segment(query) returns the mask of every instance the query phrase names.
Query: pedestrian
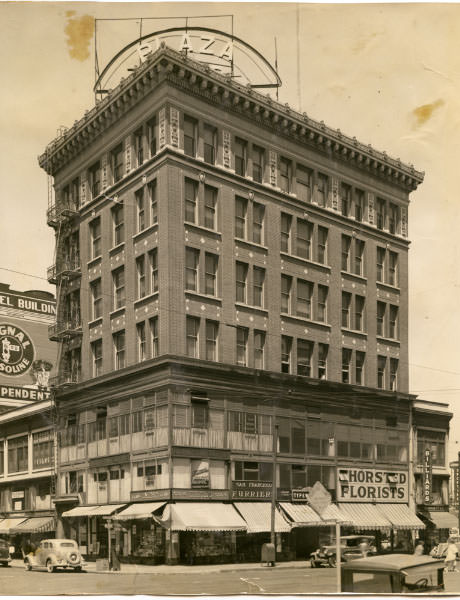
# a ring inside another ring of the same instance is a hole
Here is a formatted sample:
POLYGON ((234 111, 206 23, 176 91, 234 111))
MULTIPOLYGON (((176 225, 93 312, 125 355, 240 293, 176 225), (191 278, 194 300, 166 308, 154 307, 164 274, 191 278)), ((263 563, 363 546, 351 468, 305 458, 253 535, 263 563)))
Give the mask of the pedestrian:
POLYGON ((456 562, 458 551, 457 547, 452 538, 449 538, 448 541, 446 556, 445 560, 446 566, 447 571, 452 572, 459 572, 456 568, 456 562))
POLYGON ((359 546, 359 548, 362 555, 365 559, 367 557, 369 550, 369 546, 368 542, 366 538, 364 538, 360 541, 359 546))
POLYGON ((423 542, 419 541, 417 541, 415 545, 414 554, 415 555, 420 556, 424 554, 424 546, 423 542))

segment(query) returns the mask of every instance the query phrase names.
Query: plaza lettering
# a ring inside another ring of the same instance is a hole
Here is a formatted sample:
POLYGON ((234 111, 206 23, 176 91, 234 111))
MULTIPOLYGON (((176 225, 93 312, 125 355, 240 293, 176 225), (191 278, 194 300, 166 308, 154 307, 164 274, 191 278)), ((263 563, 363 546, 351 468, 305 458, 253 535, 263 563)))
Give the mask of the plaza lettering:
MULTIPOLYGON (((216 40, 215 36, 203 34, 199 36, 184 32, 177 47, 178 51, 193 53, 197 55, 202 55, 215 56, 224 61, 232 62, 233 57, 233 45, 231 41, 226 41, 216 40)), ((160 38, 156 38, 152 43, 144 41, 138 47, 138 54, 142 62, 145 61, 151 53, 159 49, 160 45, 160 38)))

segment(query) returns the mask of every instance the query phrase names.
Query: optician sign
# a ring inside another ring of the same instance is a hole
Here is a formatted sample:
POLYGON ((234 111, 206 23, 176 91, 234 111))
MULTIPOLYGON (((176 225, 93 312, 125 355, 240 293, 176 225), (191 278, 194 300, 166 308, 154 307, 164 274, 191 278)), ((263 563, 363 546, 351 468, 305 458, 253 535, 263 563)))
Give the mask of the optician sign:
POLYGON ((432 453, 430 448, 426 447, 424 451, 423 466, 423 504, 428 505, 432 503, 432 453))
POLYGON ((369 502, 408 503, 408 471, 389 471, 385 470, 349 467, 343 468, 338 468, 337 485, 337 500, 340 502, 369 502))

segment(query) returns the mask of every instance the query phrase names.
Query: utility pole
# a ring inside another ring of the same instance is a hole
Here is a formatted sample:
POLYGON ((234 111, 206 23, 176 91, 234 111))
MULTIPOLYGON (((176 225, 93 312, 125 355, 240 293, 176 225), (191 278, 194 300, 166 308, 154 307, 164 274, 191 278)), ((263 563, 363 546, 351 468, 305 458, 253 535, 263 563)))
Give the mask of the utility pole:
MULTIPOLYGON (((276 557, 276 545, 275 522, 276 500, 276 479, 277 465, 278 443, 278 425, 274 424, 273 440, 272 483, 271 511, 271 533, 270 540, 274 547, 275 551, 275 559, 276 557)), ((275 566, 275 562, 273 562, 273 566, 275 566)))

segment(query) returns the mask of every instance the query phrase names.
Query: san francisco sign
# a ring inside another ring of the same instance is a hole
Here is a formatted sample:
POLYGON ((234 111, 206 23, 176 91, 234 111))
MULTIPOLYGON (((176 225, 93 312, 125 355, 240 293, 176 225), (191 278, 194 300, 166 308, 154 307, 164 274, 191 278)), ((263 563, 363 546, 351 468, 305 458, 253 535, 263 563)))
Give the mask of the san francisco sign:
POLYGON ((31 366, 34 358, 34 348, 31 340, 28 334, 20 328, 10 324, 0 324, 0 374, 11 376, 23 375, 31 366))
POLYGON ((377 502, 408 503, 408 475, 407 471, 391 471, 368 468, 350 467, 345 468, 338 468, 337 485, 338 483, 337 498, 339 502, 377 502))

